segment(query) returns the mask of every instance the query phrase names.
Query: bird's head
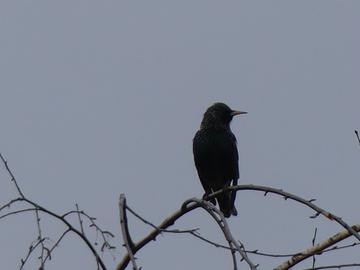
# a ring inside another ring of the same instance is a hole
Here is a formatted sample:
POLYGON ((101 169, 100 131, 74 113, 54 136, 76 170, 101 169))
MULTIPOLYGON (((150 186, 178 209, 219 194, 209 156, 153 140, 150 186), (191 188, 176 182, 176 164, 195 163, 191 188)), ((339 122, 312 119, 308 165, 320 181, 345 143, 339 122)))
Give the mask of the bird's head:
POLYGON ((223 126, 227 127, 230 123, 234 116, 248 113, 244 111, 242 111, 232 110, 230 107, 223 103, 217 102, 208 108, 204 114, 204 117, 201 125, 202 127, 219 126, 223 126))

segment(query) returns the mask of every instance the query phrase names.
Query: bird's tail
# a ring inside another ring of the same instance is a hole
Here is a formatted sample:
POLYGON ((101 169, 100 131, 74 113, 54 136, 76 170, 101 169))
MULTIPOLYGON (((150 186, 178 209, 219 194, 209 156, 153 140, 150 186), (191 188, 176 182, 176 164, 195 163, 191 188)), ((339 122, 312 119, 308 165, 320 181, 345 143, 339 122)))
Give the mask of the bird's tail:
POLYGON ((237 216, 237 211, 234 205, 234 201, 232 197, 232 192, 226 192, 228 193, 220 194, 217 198, 220 209, 223 213, 226 218, 229 218, 231 215, 236 216, 237 216))

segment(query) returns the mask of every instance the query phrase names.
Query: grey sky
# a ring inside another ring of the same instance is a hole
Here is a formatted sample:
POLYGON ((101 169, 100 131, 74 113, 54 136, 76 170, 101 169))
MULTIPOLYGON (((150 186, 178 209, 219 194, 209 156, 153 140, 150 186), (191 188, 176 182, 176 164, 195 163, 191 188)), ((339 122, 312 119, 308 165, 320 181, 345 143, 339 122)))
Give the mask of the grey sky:
MULTIPOLYGON (((215 101, 223 101, 235 109, 247 110, 249 114, 233 121, 232 128, 239 141, 241 182, 275 186, 308 198, 316 198, 319 205, 333 211, 351 223, 359 223, 358 198, 360 167, 360 150, 352 130, 360 127, 360 52, 360 2, 327 0, 309 1, 153 1, 1 1, 0 6, 0 150, 8 159, 24 192, 31 198, 59 213, 73 209, 76 202, 90 214, 98 218, 99 224, 117 234, 115 260, 107 253, 104 257, 111 270, 124 253, 119 232, 117 202, 120 193, 126 193, 129 205, 156 224, 179 207, 186 198, 203 195, 193 163, 191 144, 205 109, 215 101)), ((310 245, 314 228, 318 226, 318 238, 323 239, 342 228, 321 219, 311 220, 307 218, 312 212, 297 205, 272 196, 264 198, 260 193, 240 192, 237 201, 238 217, 229 220, 233 232, 248 248, 272 252, 295 252, 310 245)), ((189 236, 165 235, 137 254, 140 265, 147 269, 231 269, 231 259, 227 252, 208 246, 189 236)), ((3 250, 0 254, 3 269, 16 269, 37 233, 32 214, 1 220, 0 241, 3 250)), ((94 261, 78 239, 69 236, 56 251, 47 269, 95 269, 94 261)), ((201 234, 214 240, 223 241, 220 233, 208 216, 199 210, 183 218, 178 224, 179 228, 201 228, 201 234)), ((0 169, 0 205, 16 195, 5 170, 0 169)), ((355 249, 345 255, 327 256, 318 259, 317 263, 356 262, 355 249)), ((136 240, 142 237, 149 229, 131 218, 132 232, 136 240)), ((260 264, 260 269, 269 269, 279 261, 252 256, 253 261, 260 264)), ((52 236, 61 229, 56 223, 44 218, 44 231, 52 236)), ((26 269, 36 269, 33 260, 26 269)))

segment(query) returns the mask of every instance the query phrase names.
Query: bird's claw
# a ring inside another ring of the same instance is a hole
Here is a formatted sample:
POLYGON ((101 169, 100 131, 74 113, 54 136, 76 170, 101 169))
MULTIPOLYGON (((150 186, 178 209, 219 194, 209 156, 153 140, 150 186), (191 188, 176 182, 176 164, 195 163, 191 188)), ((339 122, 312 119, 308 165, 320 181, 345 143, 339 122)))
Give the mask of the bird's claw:
MULTIPOLYGON (((209 200, 212 204, 216 206, 216 202, 215 198, 211 198, 213 199, 209 199, 209 200)), ((208 193, 205 193, 202 198, 204 200, 206 200, 209 195, 208 193)))

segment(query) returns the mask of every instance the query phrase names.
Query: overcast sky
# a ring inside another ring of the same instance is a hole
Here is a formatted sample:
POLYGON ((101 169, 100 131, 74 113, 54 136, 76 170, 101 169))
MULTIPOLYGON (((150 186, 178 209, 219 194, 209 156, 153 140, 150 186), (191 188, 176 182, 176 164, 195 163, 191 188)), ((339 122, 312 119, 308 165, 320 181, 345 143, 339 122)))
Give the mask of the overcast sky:
MULTIPOLYGON (((0 151, 8 160, 24 193, 30 198, 58 213, 74 209, 76 203, 89 214, 97 217, 100 225, 116 234, 114 258, 106 252, 103 259, 112 270, 125 253, 120 233, 117 204, 120 193, 125 193, 129 205, 154 223, 158 223, 178 208, 184 200, 194 196, 201 197, 203 193, 193 162, 192 141, 206 107, 217 101, 226 102, 231 108, 249 111, 247 115, 233 120, 232 129, 237 137, 240 156, 240 182, 273 186, 309 198, 316 198, 319 205, 342 217, 349 223, 358 223, 360 219, 358 199, 360 184, 360 149, 353 131, 360 126, 360 32, 360 1, 341 0, 295 1, 216 1, 210 0, 154 1, 82 1, 78 0, 46 1, 4 1, 0 1, 0 151)), ((279 253, 297 252, 311 245, 314 229, 318 226, 318 240, 322 240, 343 228, 322 218, 310 219, 311 211, 279 197, 245 191, 238 193, 236 204, 239 215, 229 220, 234 235, 250 249, 279 253)), ((212 247, 189 236, 165 234, 137 254, 139 265, 146 269, 231 269, 231 257, 228 252, 212 247)), ((31 242, 37 238, 34 214, 25 214, 0 221, 1 269, 17 269, 31 242)), ((56 250, 46 269, 97 269, 90 252, 78 238, 70 234, 56 250)), ((175 228, 199 228, 202 235, 216 241, 224 242, 218 228, 205 212, 198 209, 180 220, 175 228)), ((316 265, 360 262, 358 249, 353 249, 319 257, 316 265)), ((3 166, 0 170, 0 206, 15 197, 16 193, 3 166)), ((43 217, 43 233, 54 238, 64 229, 56 221, 43 217)), ((130 218, 131 232, 136 241, 151 229, 130 218)), ((263 269, 269 269, 283 261, 250 256, 263 269)), ((36 269, 38 262, 33 258, 25 269, 36 269)), ((301 269, 312 265, 309 260, 295 269, 301 269)), ((241 269, 247 269, 246 264, 239 261, 241 269)))

